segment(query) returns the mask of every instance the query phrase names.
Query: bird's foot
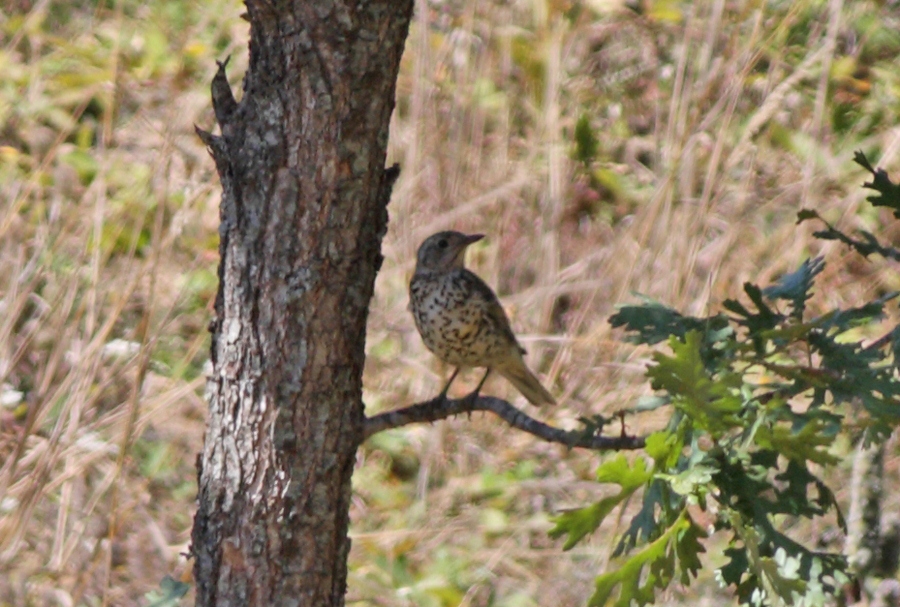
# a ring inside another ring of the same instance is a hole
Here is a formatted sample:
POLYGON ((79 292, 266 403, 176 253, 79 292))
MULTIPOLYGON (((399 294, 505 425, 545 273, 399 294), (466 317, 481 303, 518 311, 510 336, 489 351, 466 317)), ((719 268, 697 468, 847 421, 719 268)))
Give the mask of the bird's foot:
POLYGON ((462 398, 461 400, 467 405, 473 405, 479 396, 480 394, 480 389, 476 389, 462 398))
POLYGON ((462 398, 461 400, 467 409, 467 417, 471 422, 472 414, 472 410, 470 407, 474 406, 475 402, 479 395, 479 389, 476 389, 462 398))
MULTIPOLYGON (((464 403, 469 406, 474 405, 475 400, 477 399, 484 384, 485 384, 486 380, 491 372, 490 366, 486 371, 484 375, 479 383, 474 390, 463 399, 464 403)), ((471 411, 470 414, 471 417, 471 411)))

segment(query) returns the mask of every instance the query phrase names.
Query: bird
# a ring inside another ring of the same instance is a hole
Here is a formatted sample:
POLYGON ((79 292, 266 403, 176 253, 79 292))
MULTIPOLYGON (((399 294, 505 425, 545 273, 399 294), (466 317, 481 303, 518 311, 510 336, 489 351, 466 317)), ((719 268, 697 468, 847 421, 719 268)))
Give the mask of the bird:
POLYGON ((461 368, 486 367, 486 372, 475 390, 464 398, 469 399, 477 397, 489 374, 494 370, 506 378, 534 405, 557 404, 554 398, 525 364, 523 356, 526 352, 518 342, 510 326, 509 320, 494 291, 479 277, 463 266, 466 248, 484 238, 483 234, 465 234, 455 231, 441 231, 425 239, 417 250, 416 267, 409 286, 410 298, 409 307, 420 335, 427 348, 442 361, 456 367, 438 398, 445 399, 449 388, 461 368))

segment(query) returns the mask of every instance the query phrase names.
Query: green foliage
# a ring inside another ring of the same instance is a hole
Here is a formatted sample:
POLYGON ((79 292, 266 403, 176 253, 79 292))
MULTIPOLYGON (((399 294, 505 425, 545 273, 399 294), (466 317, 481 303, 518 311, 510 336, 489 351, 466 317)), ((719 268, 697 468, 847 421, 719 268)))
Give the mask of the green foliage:
POLYGON ((148 601, 147 607, 178 607, 181 603, 180 599, 189 591, 190 585, 176 580, 168 575, 161 580, 159 590, 152 591, 146 594, 144 598, 148 601))
POLYGON ((880 169, 874 169, 861 151, 856 151, 854 157, 854 161, 873 174, 873 182, 863 183, 863 187, 877 191, 880 195, 873 195, 866 198, 875 206, 886 206, 893 210, 895 218, 900 218, 900 184, 895 184, 891 182, 884 170, 880 169))
MULTIPOLYGON (((811 220, 817 220, 825 225, 825 229, 813 233, 816 237, 826 240, 838 240, 865 257, 875 254, 893 260, 900 260, 900 252, 892 246, 881 244, 875 235, 867 231, 859 231, 859 238, 854 238, 844 233, 822 218, 815 210, 803 209, 798 214, 798 223, 811 220)), ((866 198, 875 207, 882 206, 891 209, 896 218, 900 218, 900 185, 892 183, 884 170, 873 168, 862 152, 856 151, 853 160, 873 175, 873 181, 862 184, 865 188, 874 190, 879 193, 866 198)))
POLYGON ((583 114, 576 123, 575 134, 575 141, 576 145, 575 152, 575 156, 577 160, 587 166, 596 158, 599 146, 599 142, 594 134, 590 124, 590 118, 587 114, 583 114))
POLYGON ((686 511, 682 511, 677 520, 657 539, 647 544, 629 558, 616 570, 599 576, 596 581, 596 589, 589 602, 592 607, 605 605, 617 586, 623 587, 614 603, 617 607, 628 607, 635 600, 639 606, 653 603, 656 589, 665 589, 678 573, 678 581, 687 585, 702 566, 698 555, 705 552, 700 540, 707 536, 694 522, 686 511))
POLYGON ((622 454, 617 458, 602 465, 597 473, 597 480, 602 483, 614 483, 621 486, 621 490, 614 496, 606 498, 589 507, 565 513, 555 519, 557 525, 551 532, 551 537, 558 537, 564 534, 568 536, 564 546, 566 550, 570 549, 586 535, 593 532, 610 512, 651 479, 653 471, 647 470, 644 460, 638 459, 630 465, 622 454))
MULTIPOLYGON (((656 395, 655 405, 670 404, 673 412, 666 429, 646 438, 646 455, 630 462, 621 454, 599 466, 598 481, 619 486, 618 492, 591 505, 559 516, 551 535, 566 537, 566 550, 600 527, 613 511, 643 490, 641 505, 620 540, 614 555, 620 558, 598 578, 590 605, 646 605, 674 580, 687 585, 700 568, 706 534, 691 517, 698 507, 713 516, 712 530, 727 538, 726 561, 716 573, 721 584, 732 588, 742 605, 796 604, 821 605, 847 580, 848 562, 841 553, 813 550, 789 536, 782 523, 827 517, 843 530, 847 528, 834 495, 820 475, 841 462, 833 446, 838 435, 863 436, 869 442, 885 439, 900 420, 900 383, 895 374, 898 328, 868 346, 859 339, 859 327, 870 327, 883 318, 886 305, 899 295, 891 292, 855 308, 838 308, 813 316, 808 305, 825 260, 815 257, 767 288, 748 283, 743 286, 747 301, 727 300, 723 306, 731 315, 719 314, 704 318, 687 317, 656 302, 622 307, 609 322, 625 329, 631 341, 652 345, 666 342, 668 348, 654 352, 647 374, 656 395)), ((880 193, 868 200, 900 212, 900 188, 858 154, 856 160, 875 176, 866 186, 880 193)), ((897 253, 868 234, 863 245, 830 226, 826 236, 834 235, 865 256, 877 253, 893 258, 897 253)), ((814 211, 803 211, 799 220, 820 219, 814 211)))

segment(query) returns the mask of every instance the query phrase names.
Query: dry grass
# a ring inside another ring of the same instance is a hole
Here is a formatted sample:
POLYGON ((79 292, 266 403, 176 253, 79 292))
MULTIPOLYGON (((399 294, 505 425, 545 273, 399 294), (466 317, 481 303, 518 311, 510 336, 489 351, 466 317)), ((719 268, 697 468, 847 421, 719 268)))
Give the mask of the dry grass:
MULTIPOLYGON (((646 353, 622 344, 606 321, 617 303, 634 301, 633 290, 695 315, 715 311, 748 280, 765 284, 812 253, 828 256, 821 305, 859 301, 898 285, 896 279, 793 226, 795 212, 806 205, 845 225, 878 230, 884 217, 861 209, 860 174, 848 160, 858 147, 896 176, 900 167, 895 75, 881 48, 896 49, 896 18, 876 2, 704 3, 648 2, 646 15, 578 4, 419 2, 399 82, 389 155, 404 168, 391 205, 391 223, 369 324, 366 403, 373 412, 433 396, 445 373, 423 348, 406 309, 406 285, 419 241, 436 230, 450 228, 487 233, 469 263, 499 291, 536 367, 564 404, 539 416, 572 427, 580 416, 614 412, 648 390, 642 381, 646 353), (586 115, 599 137, 598 157, 586 166, 572 160, 574 124, 586 115)), ((236 2, 187 5, 175 0, 147 7, 122 0, 110 9, 50 2, 20 3, 17 12, 0 13, 0 64, 6 86, 0 101, 0 393, 0 605, 137 605, 165 574, 182 575, 195 491, 194 457, 201 445, 205 411, 202 369, 215 275, 218 184, 210 161, 191 128, 212 125, 207 88, 217 60, 234 53, 231 75, 238 84, 245 61, 246 29, 236 2)), ((349 600, 355 605, 582 605, 609 556, 612 528, 568 554, 547 537, 548 513, 586 503, 603 490, 590 481, 598 456, 562 450, 512 432, 493 419, 479 416, 377 435, 359 453, 349 600)), ((699 587, 709 603, 719 600, 709 574, 699 587)), ((485 389, 516 400, 502 380, 492 380, 485 389)), ((632 418, 631 431, 655 427, 660 419, 632 418)))

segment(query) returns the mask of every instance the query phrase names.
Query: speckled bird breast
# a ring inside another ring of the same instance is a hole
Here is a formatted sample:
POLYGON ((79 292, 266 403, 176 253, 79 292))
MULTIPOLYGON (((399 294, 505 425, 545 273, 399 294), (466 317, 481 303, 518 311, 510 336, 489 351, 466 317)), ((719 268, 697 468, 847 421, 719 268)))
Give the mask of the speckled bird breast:
POLYGON ((458 366, 496 366, 509 357, 511 347, 516 347, 505 334, 509 330, 499 326, 490 313, 490 305, 498 305, 490 292, 486 296, 472 280, 481 281, 465 269, 461 269, 439 274, 421 274, 414 276, 410 284, 410 306, 416 325, 427 348, 446 363, 458 366))

